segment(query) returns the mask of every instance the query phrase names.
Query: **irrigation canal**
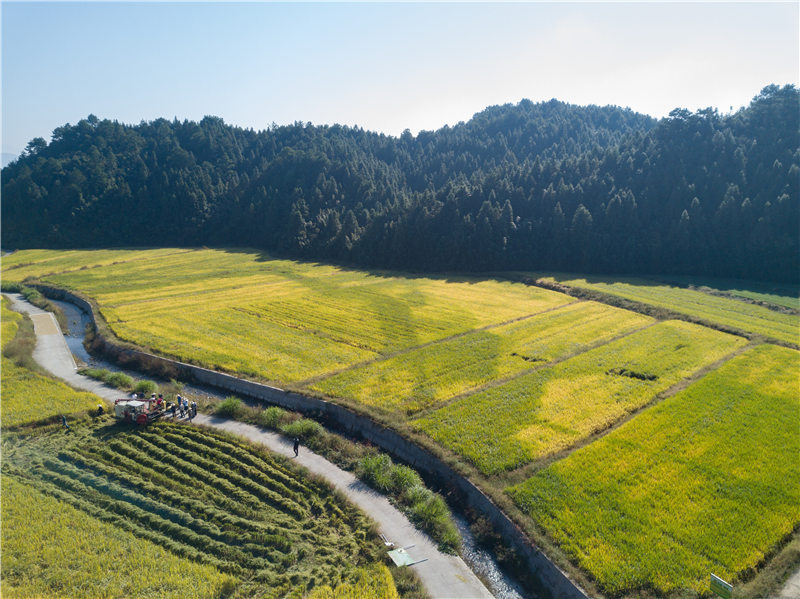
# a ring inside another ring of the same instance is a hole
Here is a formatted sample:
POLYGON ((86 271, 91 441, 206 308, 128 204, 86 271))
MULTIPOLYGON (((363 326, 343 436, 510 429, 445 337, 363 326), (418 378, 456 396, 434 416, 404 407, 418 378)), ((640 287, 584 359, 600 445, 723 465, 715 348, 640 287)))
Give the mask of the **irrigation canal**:
MULTIPOLYGON (((463 515, 454 514, 456 523, 463 540, 460 558, 441 554, 427 537, 415 529, 401 513, 391 506, 387 500, 332 464, 306 450, 301 455, 303 465, 314 471, 308 462, 324 463, 333 470, 318 472, 338 486, 336 479, 342 476, 339 482, 347 494, 358 489, 366 496, 354 502, 378 522, 381 532, 398 546, 417 545, 417 551, 427 554, 427 561, 413 566, 433 598, 460 598, 494 597, 498 599, 521 599, 528 596, 515 581, 501 570, 490 553, 477 544, 463 515), (390 519, 384 514, 387 509, 395 513, 401 520, 390 519), (379 510, 369 510, 369 504, 381 504, 379 510)), ((37 346, 33 357, 46 369, 75 386, 83 388, 109 399, 119 396, 119 392, 89 378, 75 373, 73 365, 65 365, 64 352, 91 367, 124 372, 138 378, 142 376, 139 372, 126 370, 89 354, 83 344, 86 327, 90 322, 89 317, 72 303, 50 300, 62 309, 67 318, 69 331, 67 335, 40 335, 37 325, 37 346)), ((258 440, 277 452, 290 451, 289 441, 274 433, 262 433, 258 440)), ((222 399, 226 395, 208 387, 184 384, 184 393, 189 396, 222 399)), ((27 302, 19 294, 8 294, 14 310, 34 314, 41 311, 27 302)), ((197 420, 213 426, 227 428, 221 419, 204 417, 197 420)), ((233 427, 242 424, 229 421, 233 427)))

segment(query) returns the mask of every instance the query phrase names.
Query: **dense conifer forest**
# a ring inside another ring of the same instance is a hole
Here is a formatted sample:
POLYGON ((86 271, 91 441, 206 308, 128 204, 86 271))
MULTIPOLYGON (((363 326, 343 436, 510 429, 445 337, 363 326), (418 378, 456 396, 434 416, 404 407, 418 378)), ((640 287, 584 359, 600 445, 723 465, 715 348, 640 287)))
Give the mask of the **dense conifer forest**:
POLYGON ((22 156, 2 170, 2 244, 7 249, 37 247, 250 246, 291 257, 338 261, 359 266, 424 270, 564 270, 604 273, 694 274, 797 282, 800 277, 800 92, 793 86, 766 86, 746 108, 725 116, 712 109, 693 112, 677 108, 661 121, 617 107, 580 107, 556 101, 495 106, 476 114, 470 121, 413 136, 407 130, 399 138, 343 126, 317 126, 300 122, 259 131, 234 127, 213 116, 196 122, 159 119, 133 126, 93 117, 55 129, 50 142, 38 137, 30 142, 22 156))

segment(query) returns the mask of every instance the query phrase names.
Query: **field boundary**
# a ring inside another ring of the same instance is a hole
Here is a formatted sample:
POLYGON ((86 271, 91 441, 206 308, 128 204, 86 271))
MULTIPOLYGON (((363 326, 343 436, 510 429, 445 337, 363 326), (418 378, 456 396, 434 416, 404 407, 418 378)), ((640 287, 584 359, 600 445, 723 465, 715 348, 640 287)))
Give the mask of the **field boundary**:
POLYGON ((563 293, 579 299, 591 300, 632 311, 661 320, 680 320, 696 324, 722 332, 742 337, 752 341, 762 341, 800 351, 800 345, 759 334, 732 327, 672 310, 625 298, 604 292, 565 285, 559 283, 547 281, 540 278, 522 277, 518 279, 520 283, 563 293))
POLYGON ((304 388, 346 372, 379 362, 384 361, 422 349, 454 340, 479 332, 483 332, 520 322, 577 304, 583 300, 577 298, 573 301, 562 305, 548 308, 543 311, 527 314, 505 321, 491 324, 413 346, 408 348, 404 348, 388 354, 379 354, 374 358, 352 364, 348 366, 299 381, 293 384, 293 387, 304 388))
POLYGON ((516 550, 532 574, 540 580, 544 591, 551 596, 566 599, 589 599, 587 593, 540 550, 532 544, 528 536, 482 491, 472 482, 440 459, 395 431, 344 406, 303 394, 243 379, 227 374, 151 354, 122 345, 105 333, 107 326, 100 319, 91 301, 69 290, 39 283, 26 283, 44 295, 73 303, 88 314, 94 324, 96 332, 94 348, 113 361, 123 364, 138 363, 146 369, 167 376, 186 378, 242 396, 270 403, 311 416, 328 426, 352 436, 364 438, 394 456, 435 479, 444 487, 454 491, 460 500, 486 518, 506 544, 516 550))
POLYGON ((715 371, 729 361, 743 353, 761 344, 753 340, 727 354, 713 363, 706 366, 655 395, 651 400, 623 416, 604 429, 595 432, 564 449, 510 471, 506 473, 507 485, 517 484, 531 477, 537 472, 556 462, 566 458, 573 453, 612 433, 646 410, 660 404, 701 379, 709 373, 715 371))
POLYGON ((515 373, 503 378, 490 381, 479 386, 462 392, 439 403, 414 413, 413 418, 418 419, 457 402, 462 399, 496 387, 502 386, 517 379, 543 369, 550 368, 593 350, 604 346, 654 326, 660 322, 657 320, 627 332, 623 332, 609 339, 597 341, 567 355, 547 362, 538 364, 528 369, 515 373))

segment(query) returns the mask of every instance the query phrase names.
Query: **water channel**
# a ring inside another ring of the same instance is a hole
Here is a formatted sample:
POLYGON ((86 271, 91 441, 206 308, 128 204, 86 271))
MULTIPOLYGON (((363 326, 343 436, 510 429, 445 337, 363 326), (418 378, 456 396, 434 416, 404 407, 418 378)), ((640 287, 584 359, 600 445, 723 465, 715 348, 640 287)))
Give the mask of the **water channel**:
MULTIPOLYGON (((500 568, 490 553, 479 545, 473 535, 466 519, 461 515, 454 512, 454 520, 462 538, 462 559, 484 583, 497 599, 537 599, 524 591, 521 586, 500 568)), ((55 300, 49 300, 62 310, 66 316, 69 330, 65 335, 66 342, 74 356, 89 367, 106 369, 115 372, 120 371, 136 378, 141 378, 141 374, 135 371, 123 369, 114 364, 96 357, 88 353, 83 344, 86 326, 92 322, 89 316, 73 304, 55 300)), ((225 395, 214 389, 208 387, 188 384, 183 384, 183 393, 192 397, 206 397, 214 399, 224 399, 225 395)))

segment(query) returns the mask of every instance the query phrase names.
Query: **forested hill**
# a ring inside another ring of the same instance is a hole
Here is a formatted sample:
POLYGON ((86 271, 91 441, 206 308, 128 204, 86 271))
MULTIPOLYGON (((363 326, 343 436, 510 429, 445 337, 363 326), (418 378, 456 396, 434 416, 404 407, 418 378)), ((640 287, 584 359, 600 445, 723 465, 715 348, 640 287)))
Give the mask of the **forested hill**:
POLYGON ((36 137, 19 159, 2 170, 2 241, 4 248, 210 245, 259 247, 288 256, 333 260, 365 266, 435 270, 552 269, 610 273, 680 273, 796 281, 800 275, 800 92, 793 86, 768 86, 739 112, 724 117, 712 110, 676 110, 660 121, 616 107, 579 107, 555 101, 491 107, 457 126, 396 138, 354 128, 297 123, 257 132, 226 125, 220 118, 206 117, 200 123, 159 120, 131 126, 93 117, 54 130, 51 143, 36 137))

